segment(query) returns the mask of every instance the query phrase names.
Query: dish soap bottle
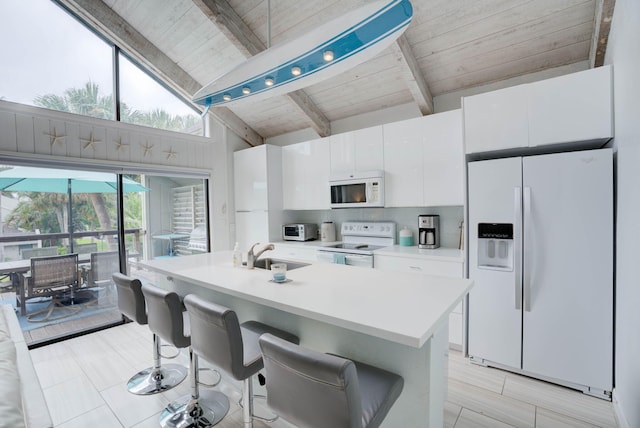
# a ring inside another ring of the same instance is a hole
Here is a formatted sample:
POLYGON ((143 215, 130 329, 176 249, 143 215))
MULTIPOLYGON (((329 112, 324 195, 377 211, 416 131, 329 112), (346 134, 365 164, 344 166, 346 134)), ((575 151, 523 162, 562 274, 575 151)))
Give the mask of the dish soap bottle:
POLYGON ((233 265, 233 267, 240 267, 242 264, 242 254, 239 247, 239 243, 237 242, 236 242, 234 247, 232 259, 233 265))

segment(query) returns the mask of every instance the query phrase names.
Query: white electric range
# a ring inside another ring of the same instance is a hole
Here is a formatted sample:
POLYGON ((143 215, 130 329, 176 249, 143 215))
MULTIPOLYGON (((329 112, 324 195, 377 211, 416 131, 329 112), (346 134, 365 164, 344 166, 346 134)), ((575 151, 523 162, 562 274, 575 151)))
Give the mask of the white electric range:
POLYGON ((373 268, 374 264, 373 252, 378 249, 394 245, 396 233, 396 224, 393 222, 344 222, 341 227, 342 243, 332 246, 322 247, 317 250, 317 261, 334 263, 373 268))

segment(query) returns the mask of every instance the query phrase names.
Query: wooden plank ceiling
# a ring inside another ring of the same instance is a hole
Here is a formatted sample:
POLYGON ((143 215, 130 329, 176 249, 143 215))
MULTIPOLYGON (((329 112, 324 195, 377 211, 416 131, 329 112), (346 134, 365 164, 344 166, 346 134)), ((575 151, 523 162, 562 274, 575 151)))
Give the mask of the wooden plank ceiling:
MULTIPOLYGON (((398 42, 376 57, 334 78, 284 96, 277 96, 261 102, 250 101, 212 110, 214 115, 251 144, 260 144, 266 138, 311 127, 321 136, 330 135, 332 121, 415 101, 422 114, 429 114, 434 110, 432 97, 556 67, 589 60, 593 66, 602 64, 610 20, 615 0, 413 0, 414 16, 412 23, 398 42)), ((226 71, 267 47, 267 0, 59 0, 163 78, 175 89, 189 98, 198 89, 226 71)), ((365 0, 327 0, 321 1, 271 0, 271 45, 278 44, 365 3, 365 0)))

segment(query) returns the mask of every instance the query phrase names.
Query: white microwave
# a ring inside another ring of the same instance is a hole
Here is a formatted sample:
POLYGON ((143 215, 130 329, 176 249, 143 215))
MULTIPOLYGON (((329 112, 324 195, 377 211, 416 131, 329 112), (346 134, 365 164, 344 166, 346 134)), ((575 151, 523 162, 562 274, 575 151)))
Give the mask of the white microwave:
POLYGON ((365 172, 348 173, 333 175, 330 180, 330 208, 377 207, 384 207, 384 171, 369 171, 365 172))

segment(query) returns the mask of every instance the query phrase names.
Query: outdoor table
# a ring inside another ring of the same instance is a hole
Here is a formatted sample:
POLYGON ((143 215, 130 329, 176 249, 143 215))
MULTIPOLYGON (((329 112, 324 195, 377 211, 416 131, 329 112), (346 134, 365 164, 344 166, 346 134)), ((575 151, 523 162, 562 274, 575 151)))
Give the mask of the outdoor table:
POLYGON ((190 235, 184 234, 169 233, 171 234, 152 235, 153 240, 154 239, 166 241, 168 242, 168 256, 175 256, 174 241, 188 239, 190 238, 190 235))

